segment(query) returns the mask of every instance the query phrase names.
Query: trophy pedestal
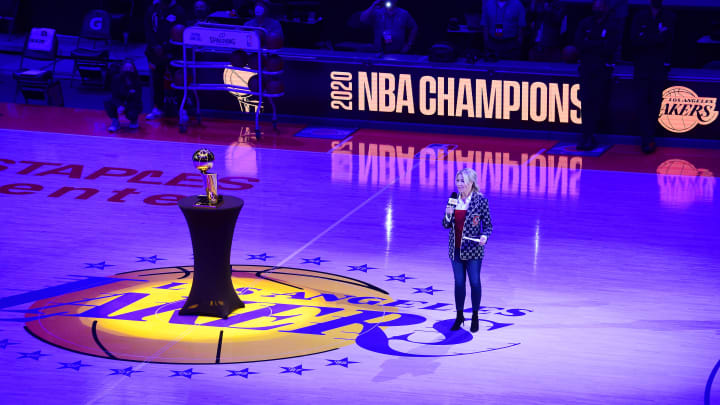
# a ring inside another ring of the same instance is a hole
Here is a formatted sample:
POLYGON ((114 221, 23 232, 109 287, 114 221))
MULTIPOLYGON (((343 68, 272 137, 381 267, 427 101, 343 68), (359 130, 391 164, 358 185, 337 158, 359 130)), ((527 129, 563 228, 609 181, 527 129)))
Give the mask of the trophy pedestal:
POLYGON ((221 205, 209 210, 205 207, 195 205, 198 197, 193 196, 180 199, 179 206, 185 217, 189 227, 192 241, 194 257, 194 272, 191 290, 184 306, 179 312, 180 315, 199 315, 225 318, 236 309, 245 307, 232 285, 230 258, 232 242, 236 221, 244 203, 241 199, 229 196, 225 196, 221 205))

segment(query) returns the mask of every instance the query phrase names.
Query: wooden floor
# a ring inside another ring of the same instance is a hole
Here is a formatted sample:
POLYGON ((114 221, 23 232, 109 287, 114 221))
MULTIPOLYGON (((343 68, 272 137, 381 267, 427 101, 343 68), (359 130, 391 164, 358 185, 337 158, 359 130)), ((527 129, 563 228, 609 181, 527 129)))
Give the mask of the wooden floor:
POLYGON ((257 142, 242 123, 212 120, 182 136, 168 123, 145 123, 140 131, 108 135, 100 112, 1 105, 0 110, 0 203, 2 207, 0 234, 0 399, 8 404, 332 403, 481 404, 720 404, 720 377, 714 377, 720 355, 720 194, 720 150, 666 148, 646 157, 634 146, 615 146, 599 158, 549 155, 553 141, 361 130, 342 140, 295 137, 303 125, 284 125, 257 142), (234 283, 249 307, 233 314, 245 316, 252 308, 267 314, 248 320, 182 319, 171 304, 186 295, 190 280, 178 267, 191 270, 193 260, 188 228, 174 199, 201 190, 190 156, 202 144, 214 151, 222 193, 245 199, 233 242, 234 283), (482 267, 483 311, 480 333, 449 332, 448 321, 454 317, 452 275, 440 216, 453 187, 453 174, 463 166, 475 167, 490 205, 494 228, 482 267), (254 272, 270 268, 267 280, 254 272), (222 356, 217 332, 223 331, 222 356))

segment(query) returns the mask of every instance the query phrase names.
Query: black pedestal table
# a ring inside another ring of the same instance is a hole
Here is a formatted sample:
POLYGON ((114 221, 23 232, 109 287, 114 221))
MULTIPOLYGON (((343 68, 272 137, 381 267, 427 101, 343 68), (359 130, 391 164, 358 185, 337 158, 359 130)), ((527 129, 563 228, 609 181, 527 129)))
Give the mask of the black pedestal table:
POLYGON ((192 196, 184 198, 179 201, 179 206, 186 219, 191 235, 194 257, 194 269, 193 280, 190 293, 183 308, 179 311, 179 315, 199 315, 225 318, 233 311, 244 306, 232 284, 230 259, 232 242, 236 221, 244 203, 241 199, 229 196, 223 196, 222 202, 216 207, 195 206, 198 197, 192 196))

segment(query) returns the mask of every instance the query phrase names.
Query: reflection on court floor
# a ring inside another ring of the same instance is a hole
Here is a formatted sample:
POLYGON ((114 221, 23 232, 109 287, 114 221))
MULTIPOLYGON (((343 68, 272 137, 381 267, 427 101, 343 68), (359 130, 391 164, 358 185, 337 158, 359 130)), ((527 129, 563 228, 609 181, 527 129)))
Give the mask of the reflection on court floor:
POLYGON ((291 134, 269 135, 259 143, 242 132, 210 146, 215 155, 221 193, 245 199, 233 243, 234 284, 248 306, 224 320, 177 315, 193 275, 190 236, 175 201, 199 191, 203 182, 189 160, 198 143, 2 129, 0 133, 0 203, 3 207, 0 248, 0 357, 3 363, 0 394, 11 403, 185 403, 193 401, 224 401, 231 395, 248 403, 316 403, 357 398, 367 403, 457 403, 473 397, 486 404, 552 403, 557 404, 702 403, 706 392, 719 399, 718 384, 712 384, 711 371, 718 360, 720 267, 717 151, 675 149, 645 159, 639 153, 628 160, 628 147, 615 146, 599 158, 547 154, 551 141, 416 134, 360 129, 343 140, 296 138, 291 134), (494 229, 482 268, 483 289, 480 332, 450 331, 454 314, 452 273, 447 255, 447 232, 439 223, 457 170, 470 166, 478 172, 480 189, 489 199, 494 229))

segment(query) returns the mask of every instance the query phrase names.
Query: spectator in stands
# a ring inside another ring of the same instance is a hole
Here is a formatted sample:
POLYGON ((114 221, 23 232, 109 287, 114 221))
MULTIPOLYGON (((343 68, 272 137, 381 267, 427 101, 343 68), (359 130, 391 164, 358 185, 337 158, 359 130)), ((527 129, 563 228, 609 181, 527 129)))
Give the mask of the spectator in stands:
POLYGON ((121 67, 114 72, 111 81, 111 98, 105 101, 105 110, 112 121, 108 129, 111 132, 115 132, 120 128, 119 119, 119 114, 124 114, 130 121, 129 129, 138 129, 138 119, 139 115, 142 110, 142 90, 137 70, 132 60, 127 59, 123 62, 121 67))
POLYGON ((619 43, 619 29, 613 23, 609 16, 608 0, 595 0, 593 4, 593 15, 582 20, 579 25, 576 33, 575 44, 579 52, 580 64, 579 68, 580 80, 580 98, 582 105, 582 137, 577 146, 577 150, 594 150, 598 145, 596 134, 602 117, 607 111, 609 100, 614 56, 619 43))
POLYGON ((637 11, 634 17, 630 34, 634 57, 634 89, 638 111, 637 130, 641 139, 643 152, 648 153, 654 152, 656 148, 655 138, 658 122, 658 117, 662 102, 662 94, 666 85, 670 57, 675 25, 675 15, 662 7, 662 0, 650 0, 650 6, 637 11))
POLYGON ((210 13, 209 7, 206 1, 202 0, 199 0, 194 3, 193 8, 193 13, 192 18, 188 21, 188 25, 194 25, 200 22, 207 22, 208 17, 210 13))
POLYGON ((536 61, 561 61, 562 57, 562 53, 563 41, 562 37, 565 33, 566 27, 566 12, 560 0, 534 0, 530 3, 528 20, 530 20, 530 26, 532 47, 530 51, 529 59, 536 61))
POLYGON ((252 9, 254 8, 255 2, 254 0, 224 0, 221 6, 212 7, 215 9, 224 10, 229 10, 236 16, 243 19, 252 16, 252 9))
POLYGON ((482 22, 485 45, 487 51, 489 55, 502 59, 521 59, 521 54, 523 38, 523 30, 526 26, 526 15, 525 8, 519 0, 488 0, 483 4, 482 22))
POLYGON ((408 53, 411 49, 416 39, 418 31, 418 25, 408 11, 397 6, 397 0, 375 0, 368 8, 361 13, 360 20, 364 23, 372 25, 374 34, 374 43, 377 50, 384 53, 408 53))
POLYGON ((208 3, 211 10, 220 10, 234 12, 234 15, 241 18, 247 18, 250 14, 251 9, 254 5, 254 0, 206 0, 208 3))
POLYGON ((271 33, 278 34, 283 37, 283 31, 280 22, 269 16, 269 3, 264 0, 259 0, 255 2, 254 12, 253 15, 255 16, 243 25, 254 27, 262 28, 266 30, 268 34, 271 33))
POLYGON ((149 7, 145 15, 145 31, 147 43, 145 53, 148 59, 148 65, 150 69, 153 98, 153 110, 145 117, 149 120, 155 119, 162 116, 165 102, 165 75, 176 47, 170 45, 170 30, 177 24, 187 24, 187 19, 185 11, 175 0, 157 0, 149 7))

